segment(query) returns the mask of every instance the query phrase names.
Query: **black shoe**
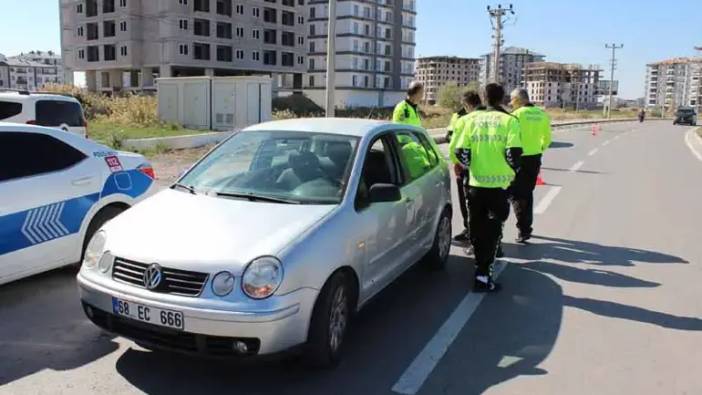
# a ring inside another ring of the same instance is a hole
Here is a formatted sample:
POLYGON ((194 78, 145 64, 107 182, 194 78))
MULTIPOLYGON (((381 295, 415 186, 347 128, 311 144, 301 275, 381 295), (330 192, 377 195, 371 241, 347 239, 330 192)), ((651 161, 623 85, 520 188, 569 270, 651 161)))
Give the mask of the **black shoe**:
POLYGON ((500 243, 498 246, 496 253, 496 258, 503 258, 505 256, 502 248, 502 244, 500 243))
POLYGON ((454 241, 463 243, 468 242, 470 241, 469 234, 467 230, 464 230, 463 232, 457 235, 453 238, 454 241))
POLYGON ((530 238, 531 240, 531 234, 522 233, 521 232, 515 240, 518 243, 523 244, 527 244, 527 242, 530 238))
POLYGON ((474 282, 473 289, 473 293, 493 293, 498 292, 502 289, 501 284, 494 282, 490 276, 487 283, 483 282, 476 278, 474 282))

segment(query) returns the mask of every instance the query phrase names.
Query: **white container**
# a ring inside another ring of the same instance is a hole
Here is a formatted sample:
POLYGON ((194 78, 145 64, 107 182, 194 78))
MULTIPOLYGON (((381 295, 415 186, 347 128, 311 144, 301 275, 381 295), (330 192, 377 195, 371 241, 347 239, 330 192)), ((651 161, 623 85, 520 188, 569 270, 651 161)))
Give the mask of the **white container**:
POLYGON ((157 79, 158 95, 158 109, 159 117, 162 121, 180 124, 187 128, 198 129, 223 130, 239 130, 254 124, 268 121, 272 119, 271 109, 272 105, 272 87, 271 78, 267 76, 243 76, 241 77, 185 77, 163 78, 157 79))

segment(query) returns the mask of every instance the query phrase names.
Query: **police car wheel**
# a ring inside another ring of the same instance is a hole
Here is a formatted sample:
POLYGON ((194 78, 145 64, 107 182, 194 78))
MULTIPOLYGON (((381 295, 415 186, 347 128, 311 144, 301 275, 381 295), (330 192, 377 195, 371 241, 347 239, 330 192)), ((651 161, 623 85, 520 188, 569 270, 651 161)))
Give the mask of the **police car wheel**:
POLYGON ((82 262, 87 246, 89 242, 97 231, 107 222, 115 217, 124 211, 126 209, 121 207, 115 206, 107 206, 99 211, 93 218, 90 223, 86 232, 81 252, 81 257, 80 261, 76 265, 77 268, 79 268, 82 262))
POLYGON ((439 270, 443 269, 448 259, 452 240, 451 212, 447 207, 444 211, 437 227, 432 248, 423 259, 424 262, 427 267, 433 270, 439 270))

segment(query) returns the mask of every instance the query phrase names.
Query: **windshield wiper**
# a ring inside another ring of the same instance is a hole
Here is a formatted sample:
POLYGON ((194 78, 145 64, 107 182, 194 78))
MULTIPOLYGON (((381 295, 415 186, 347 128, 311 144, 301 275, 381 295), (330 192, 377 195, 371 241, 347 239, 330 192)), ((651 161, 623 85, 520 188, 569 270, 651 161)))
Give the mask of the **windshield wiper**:
POLYGON ((171 188, 172 189, 179 188, 184 189, 191 193, 191 194, 196 195, 197 193, 194 187, 192 186, 185 185, 180 183, 174 183, 171 188))
POLYGON ((237 198, 247 199, 251 201, 258 201, 278 203, 289 204, 302 204, 298 201, 281 198, 267 196, 250 193, 233 193, 217 192, 216 196, 220 197, 237 198))

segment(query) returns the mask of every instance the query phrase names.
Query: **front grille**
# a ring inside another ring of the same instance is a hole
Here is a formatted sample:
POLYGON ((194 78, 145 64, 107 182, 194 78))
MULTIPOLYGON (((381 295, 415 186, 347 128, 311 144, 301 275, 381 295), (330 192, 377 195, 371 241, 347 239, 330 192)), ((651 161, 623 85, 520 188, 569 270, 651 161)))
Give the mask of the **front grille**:
MULTIPOLYGON (((209 274, 163 267, 162 271, 163 277, 160 285, 152 291, 185 296, 197 296, 201 293, 209 274)), ((120 258, 115 258, 112 274, 114 280, 136 286, 144 289, 144 273, 150 264, 146 264, 120 258)))
POLYGON ((241 338, 212 336, 185 332, 144 323, 111 314, 89 305, 83 302, 84 309, 90 320, 101 328, 133 340, 145 346, 189 353, 194 353, 212 356, 252 356, 258 354, 260 347, 260 339, 254 338, 241 338), (249 350, 243 354, 234 350, 232 346, 235 341, 245 342, 249 350))

